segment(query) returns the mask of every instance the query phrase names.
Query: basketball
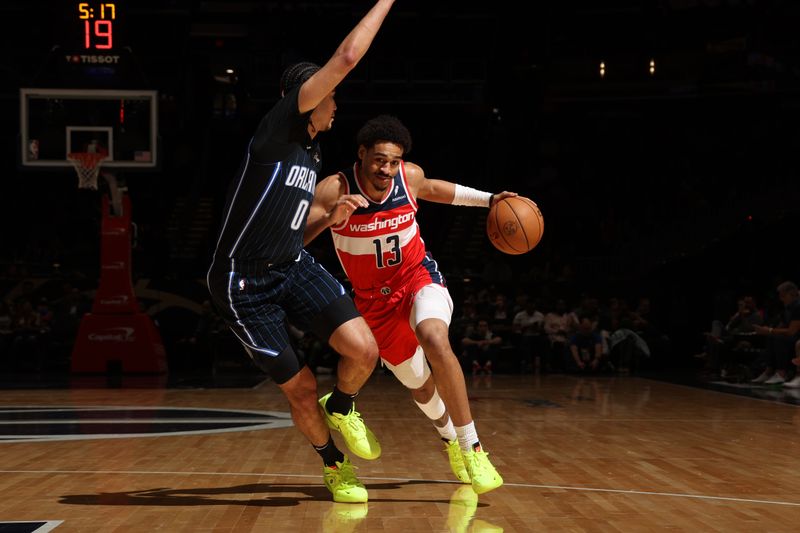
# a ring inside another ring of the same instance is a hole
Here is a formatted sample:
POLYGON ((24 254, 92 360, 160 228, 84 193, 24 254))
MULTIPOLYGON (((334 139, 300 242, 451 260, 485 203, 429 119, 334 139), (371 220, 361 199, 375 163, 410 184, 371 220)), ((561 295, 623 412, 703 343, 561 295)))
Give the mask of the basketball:
POLYGON ((491 208, 487 217, 487 234, 491 243, 500 251, 507 254, 516 255, 526 253, 535 247, 541 240, 544 229, 543 217, 539 208, 532 200, 521 196, 506 198, 495 203, 491 208))

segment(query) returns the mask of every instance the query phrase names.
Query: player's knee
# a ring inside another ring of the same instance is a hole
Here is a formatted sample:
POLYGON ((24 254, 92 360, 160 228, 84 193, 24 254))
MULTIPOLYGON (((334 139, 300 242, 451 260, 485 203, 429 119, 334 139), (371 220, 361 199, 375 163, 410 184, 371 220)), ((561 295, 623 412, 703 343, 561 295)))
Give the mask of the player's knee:
POLYGON ((437 359, 449 355, 452 351, 447 334, 443 334, 437 330, 432 332, 426 332, 420 335, 418 331, 418 338, 424 349, 425 353, 429 360, 433 357, 437 359))
POLYGON ((317 407, 317 386, 316 381, 311 373, 301 371, 288 381, 280 386, 291 405, 297 409, 305 410, 317 407))
POLYGON ((366 335, 360 335, 354 339, 349 343, 350 353, 342 355, 348 356, 366 364, 372 365, 376 364, 379 354, 378 346, 374 338, 371 333, 366 335))
POLYGON ((371 334, 368 339, 365 339, 364 352, 366 361, 371 365, 376 364, 379 357, 379 349, 376 340, 371 334))

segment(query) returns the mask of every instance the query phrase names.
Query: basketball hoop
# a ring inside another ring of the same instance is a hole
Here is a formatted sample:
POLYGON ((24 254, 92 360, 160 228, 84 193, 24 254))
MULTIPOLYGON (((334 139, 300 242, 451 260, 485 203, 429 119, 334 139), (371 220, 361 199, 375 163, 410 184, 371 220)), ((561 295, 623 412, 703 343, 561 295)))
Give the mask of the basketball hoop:
POLYGON ((107 154, 101 153, 79 152, 68 153, 67 157, 74 167, 78 175, 79 179, 78 187, 82 189, 88 189, 97 190, 98 177, 102 161, 107 158, 107 154))

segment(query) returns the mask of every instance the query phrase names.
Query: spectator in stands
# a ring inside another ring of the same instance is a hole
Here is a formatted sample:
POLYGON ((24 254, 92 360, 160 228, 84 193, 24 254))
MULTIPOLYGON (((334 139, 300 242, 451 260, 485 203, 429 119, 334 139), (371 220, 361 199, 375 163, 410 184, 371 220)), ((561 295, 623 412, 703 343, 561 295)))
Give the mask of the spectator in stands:
POLYGON ((492 362, 496 355, 502 342, 502 338, 496 335, 490 330, 488 320, 484 318, 479 319, 475 328, 468 332, 466 336, 462 339, 462 343, 467 359, 472 361, 472 370, 474 376, 482 371, 489 375, 492 373, 492 362))
POLYGON ((516 294, 514 298, 514 304, 512 310, 512 317, 516 315, 520 311, 524 309, 526 305, 529 298, 528 294, 523 290, 519 289, 516 294))
POLYGON ((755 298, 749 295, 745 295, 737 301, 737 310, 724 325, 718 320, 712 321, 711 331, 705 333, 706 344, 705 351, 694 356, 707 361, 707 367, 713 371, 719 370, 723 375, 731 352, 748 350, 753 349, 753 345, 745 335, 751 335, 755 333, 754 326, 762 325, 764 320, 762 312, 758 309, 755 298))
POLYGON ((505 294, 501 292, 497 292, 495 296, 493 304, 489 311, 490 329, 498 335, 507 339, 509 338, 512 331, 512 322, 513 316, 509 302, 505 294))
POLYGON ((598 331, 596 330, 594 322, 590 316, 581 316, 577 330, 569 339, 569 343, 571 370, 579 372, 594 372, 598 371, 603 367, 604 359, 602 339, 598 331))
POLYGON ((512 324, 512 330, 517 340, 517 358, 520 364, 520 369, 523 373, 529 369, 537 371, 541 368, 541 359, 546 355, 547 349, 544 333, 544 315, 537 308, 537 301, 533 298, 528 298, 524 309, 518 312, 514 317, 512 324))
MULTIPOLYGON (((478 314, 476 308, 474 297, 471 296, 463 300, 461 306, 461 313, 453 318, 450 328, 450 338, 452 346, 457 346, 461 341, 473 328, 478 319, 478 314)), ((463 370, 467 370, 466 366, 463 370)))
POLYGON ((510 321, 512 317, 508 302, 505 294, 499 292, 495 295, 495 299, 492 310, 492 321, 499 321, 501 322, 510 321))
POLYGON ((774 326, 753 326, 756 333, 767 337, 766 348, 766 367, 760 376, 754 379, 752 383, 777 384, 782 384, 787 387, 800 387, 800 375, 786 383, 788 366, 797 342, 800 338, 800 296, 797 285, 790 281, 786 281, 777 286, 778 296, 784 307, 783 315, 779 323, 774 326))
POLYGON ((585 317, 590 319, 593 323, 594 328, 598 328, 599 324, 600 312, 598 299, 592 296, 583 294, 577 308, 573 311, 577 317, 585 317))
POLYGON ((633 322, 631 329, 637 333, 647 344, 656 358, 663 358, 670 354, 670 339, 658 326, 651 310, 651 301, 649 297, 641 297, 635 310, 630 314, 633 322))
POLYGON ((543 328, 547 338, 548 359, 551 369, 563 369, 565 360, 568 355, 568 339, 576 330, 579 322, 577 317, 573 312, 569 311, 565 300, 560 298, 556 302, 554 308, 545 314, 543 328))

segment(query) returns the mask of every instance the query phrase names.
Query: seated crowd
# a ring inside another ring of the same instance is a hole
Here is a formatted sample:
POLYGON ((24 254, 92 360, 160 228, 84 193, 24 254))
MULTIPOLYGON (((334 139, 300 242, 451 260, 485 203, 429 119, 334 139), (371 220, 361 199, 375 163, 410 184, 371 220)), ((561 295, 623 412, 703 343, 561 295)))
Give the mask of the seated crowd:
POLYGON ((766 299, 767 305, 760 308, 755 297, 748 293, 738 299, 737 308, 724 325, 719 319, 712 322, 711 330, 705 333, 705 350, 695 356, 706 361, 706 370, 719 377, 730 381, 748 381, 754 385, 769 385, 800 389, 800 293, 796 284, 787 280, 777 286, 775 292, 776 300, 770 294, 766 299))
POLYGON ((585 373, 613 372, 626 373, 637 370, 650 355, 653 346, 661 347, 668 339, 649 321, 650 303, 648 298, 640 298, 636 310, 631 310, 624 299, 612 297, 603 306, 598 299, 591 296, 584 296, 576 307, 570 308, 565 298, 557 298, 551 302, 524 294, 517 294, 512 305, 505 294, 491 287, 475 292, 468 291, 460 306, 461 313, 454 317, 451 327, 451 339, 454 347, 460 347, 461 366, 474 375, 491 373, 498 370, 505 372, 552 372, 585 373))

